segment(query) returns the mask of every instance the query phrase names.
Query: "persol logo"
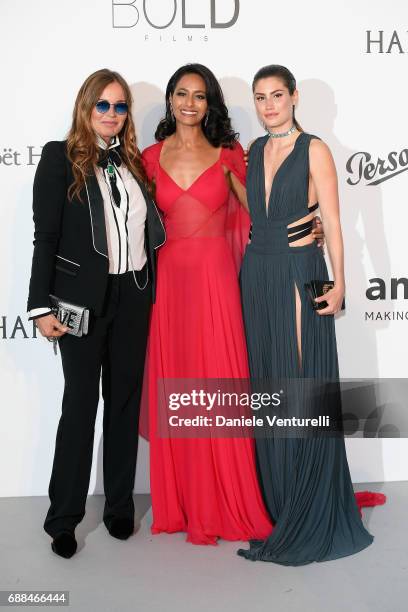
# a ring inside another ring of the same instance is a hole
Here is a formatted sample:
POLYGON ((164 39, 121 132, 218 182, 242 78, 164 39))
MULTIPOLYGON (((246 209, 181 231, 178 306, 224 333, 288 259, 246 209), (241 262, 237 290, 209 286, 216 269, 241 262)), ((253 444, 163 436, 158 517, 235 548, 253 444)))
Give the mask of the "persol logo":
POLYGON ((224 29, 232 27, 238 19, 240 7, 240 0, 230 0, 232 10, 227 18, 225 14, 225 6, 223 12, 223 18, 218 17, 221 11, 222 0, 203 0, 199 3, 195 0, 163 0, 159 3, 155 0, 130 0, 126 1, 112 0, 112 28, 132 28, 143 22, 148 26, 158 30, 163 30, 179 23, 183 29, 202 29, 206 28, 217 29, 224 29), (203 24, 203 19, 194 18, 194 10, 201 9, 204 4, 208 5, 207 18, 203 24))
POLYGON ((366 186, 375 186, 400 174, 408 169, 408 149, 403 149, 401 152, 391 151, 385 159, 379 157, 374 162, 370 153, 366 152, 358 152, 352 155, 348 160, 346 166, 347 171, 351 176, 347 179, 347 183, 354 186, 362 181, 366 181, 366 186))

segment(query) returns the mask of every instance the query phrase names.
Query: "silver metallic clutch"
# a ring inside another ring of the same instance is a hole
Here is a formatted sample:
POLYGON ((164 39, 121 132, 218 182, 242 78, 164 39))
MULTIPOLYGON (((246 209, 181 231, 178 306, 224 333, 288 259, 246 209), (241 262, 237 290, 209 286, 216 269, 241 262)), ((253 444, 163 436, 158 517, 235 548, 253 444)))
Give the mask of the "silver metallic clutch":
POLYGON ((67 333, 78 337, 88 334, 89 316, 89 309, 85 307, 70 303, 51 294, 49 296, 52 312, 61 323, 68 328, 67 333))

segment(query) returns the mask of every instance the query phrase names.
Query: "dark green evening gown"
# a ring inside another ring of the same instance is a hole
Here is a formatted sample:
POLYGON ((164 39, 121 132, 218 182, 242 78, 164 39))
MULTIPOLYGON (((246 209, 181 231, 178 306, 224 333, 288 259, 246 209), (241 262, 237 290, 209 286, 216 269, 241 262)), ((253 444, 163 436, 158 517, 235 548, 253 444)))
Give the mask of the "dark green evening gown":
MULTIPOLYGON (((252 224, 252 239, 246 250, 240 277, 251 379, 300 378, 338 380, 338 364, 334 320, 333 316, 320 316, 312 310, 303 285, 313 279, 329 279, 323 253, 314 243, 304 246, 289 246, 287 226, 308 214, 309 144, 313 136, 302 132, 297 139, 293 150, 278 169, 274 179, 267 212, 265 204, 264 149, 268 136, 258 138, 251 147, 248 167, 247 188, 252 224), (295 285, 301 298, 301 326, 302 366, 299 365, 296 331, 295 285)), ((283 438, 275 434, 266 438, 256 440, 258 470, 265 503, 274 524, 273 530, 267 541, 250 541, 250 549, 237 551, 247 559, 268 561, 286 565, 301 565, 316 561, 330 560, 353 554, 367 547, 374 540, 362 524, 351 481, 343 437, 283 438)), ((303 236, 310 232, 310 228, 305 227, 303 236)))

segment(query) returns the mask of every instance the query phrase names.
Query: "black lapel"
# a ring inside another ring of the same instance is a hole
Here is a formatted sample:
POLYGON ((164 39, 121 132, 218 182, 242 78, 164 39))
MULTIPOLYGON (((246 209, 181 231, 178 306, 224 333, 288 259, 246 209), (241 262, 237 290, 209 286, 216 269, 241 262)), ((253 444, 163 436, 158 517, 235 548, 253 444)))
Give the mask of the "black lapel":
POLYGON ((108 258, 108 253, 106 231, 103 198, 99 186, 98 181, 95 175, 91 175, 86 178, 86 187, 92 230, 93 246, 96 252, 108 258))

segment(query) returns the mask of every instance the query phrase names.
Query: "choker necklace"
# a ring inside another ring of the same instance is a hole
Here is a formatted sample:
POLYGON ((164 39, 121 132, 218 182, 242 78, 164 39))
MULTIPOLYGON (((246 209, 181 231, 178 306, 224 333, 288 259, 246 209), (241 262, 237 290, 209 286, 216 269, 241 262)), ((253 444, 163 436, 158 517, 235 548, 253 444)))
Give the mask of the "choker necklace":
POLYGON ((280 138, 288 136, 293 133, 296 129, 296 127, 294 124, 288 131, 280 133, 275 133, 268 130, 266 130, 268 133, 270 138, 280 138))

